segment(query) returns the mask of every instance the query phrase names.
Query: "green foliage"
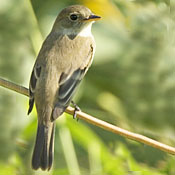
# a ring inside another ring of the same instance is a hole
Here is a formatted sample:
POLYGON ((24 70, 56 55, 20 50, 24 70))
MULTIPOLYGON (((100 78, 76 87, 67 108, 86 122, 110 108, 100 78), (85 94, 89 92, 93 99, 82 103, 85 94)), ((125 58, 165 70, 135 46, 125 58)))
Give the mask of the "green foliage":
MULTIPOLYGON (((169 2, 161 0, 151 1, 128 1, 114 0, 112 5, 119 8, 124 17, 124 21, 119 22, 117 16, 105 17, 93 26, 93 31, 97 44, 97 49, 93 65, 90 69, 85 79, 82 83, 76 96, 75 100, 84 112, 88 113, 121 127, 143 134, 171 145, 175 143, 174 131, 175 121, 174 115, 175 111, 175 93, 174 78, 175 63, 174 58, 175 52, 174 48, 175 44, 175 25, 174 21, 175 11, 174 1, 171 2, 171 11, 169 11, 169 2)), ((31 170, 31 156, 36 133, 37 121, 35 112, 29 117, 26 115, 28 99, 18 94, 10 92, 0 87, 0 174, 19 175, 37 174, 38 175, 47 174, 59 175, 127 175, 175 175, 175 158, 158 150, 149 147, 123 138, 115 135, 95 126, 93 126, 81 120, 77 121, 72 119, 69 115, 64 115, 57 120, 57 124, 55 146, 55 158, 53 170, 50 172, 35 171, 31 170)), ((23 85, 28 86, 29 79, 32 67, 42 40, 49 32, 54 20, 60 9, 71 4, 77 3, 77 1, 56 1, 58 0, 44 1, 41 0, 35 1, 10 0, 12 1, 1 0, 0 5, 0 31, 1 35, 0 40, 1 45, 0 50, 0 76, 4 77, 23 85)), ((94 6, 98 5, 94 0, 94 6)), ((83 3, 86 1, 78 1, 83 3)))

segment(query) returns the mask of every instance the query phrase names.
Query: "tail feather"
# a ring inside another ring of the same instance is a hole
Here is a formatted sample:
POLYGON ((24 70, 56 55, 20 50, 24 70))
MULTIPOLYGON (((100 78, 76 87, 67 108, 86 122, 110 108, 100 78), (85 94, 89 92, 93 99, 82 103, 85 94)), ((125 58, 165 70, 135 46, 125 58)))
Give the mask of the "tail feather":
POLYGON ((53 147, 54 143, 54 123, 52 123, 49 127, 42 124, 38 124, 37 136, 36 139, 35 146, 32 159, 32 168, 36 170, 36 169, 41 168, 43 170, 50 169, 52 165, 53 159, 53 151, 54 151, 53 147))
POLYGON ((53 127, 51 136, 50 140, 51 139, 49 150, 49 160, 48 169, 49 171, 51 167, 53 162, 54 156, 54 145, 55 131, 55 127, 53 123, 53 127))
POLYGON ((44 143, 44 125, 38 125, 37 134, 35 144, 33 155, 32 160, 32 168, 36 170, 37 169, 40 167, 40 158, 42 154, 42 152, 43 148, 42 150, 44 143))
POLYGON ((45 128, 45 135, 43 149, 42 148, 42 153, 40 161, 40 166, 42 170, 46 170, 48 167, 49 158, 48 151, 49 147, 48 143, 49 145, 48 141, 49 137, 48 139, 48 128, 45 128))

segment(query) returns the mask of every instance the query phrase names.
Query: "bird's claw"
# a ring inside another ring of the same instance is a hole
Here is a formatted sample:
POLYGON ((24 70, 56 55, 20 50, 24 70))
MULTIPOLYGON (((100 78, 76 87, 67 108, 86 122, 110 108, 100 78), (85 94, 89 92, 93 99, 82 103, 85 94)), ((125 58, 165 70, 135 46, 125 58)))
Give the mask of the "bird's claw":
POLYGON ((82 110, 80 108, 74 101, 71 101, 71 102, 74 107, 73 119, 77 119, 78 122, 79 119, 77 117, 77 112, 82 110))

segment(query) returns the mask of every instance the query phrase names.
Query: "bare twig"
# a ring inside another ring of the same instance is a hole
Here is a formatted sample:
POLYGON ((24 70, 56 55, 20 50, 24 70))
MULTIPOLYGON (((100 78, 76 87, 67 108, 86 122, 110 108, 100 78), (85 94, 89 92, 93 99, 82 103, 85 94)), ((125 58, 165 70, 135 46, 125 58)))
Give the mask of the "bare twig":
POLYGON ((1 78, 0 79, 0 86, 1 86, 8 89, 12 90, 24 95, 29 96, 28 93, 28 89, 22 86, 16 84, 7 80, 5 80, 1 78))
MULTIPOLYGON (((168 153, 171 154, 175 155, 175 148, 172 147, 154 140, 139 134, 128 131, 113 125, 99 119, 93 117, 87 114, 80 111, 77 111, 77 117, 86 121, 96 126, 98 126, 104 129, 114 133, 135 141, 143 143, 150 146, 168 153)), ((0 86, 2 86, 8 89, 10 89, 24 95, 28 96, 28 89, 24 87, 0 78, 0 86)), ((73 115, 75 109, 69 106, 66 110, 67 113, 73 115)))

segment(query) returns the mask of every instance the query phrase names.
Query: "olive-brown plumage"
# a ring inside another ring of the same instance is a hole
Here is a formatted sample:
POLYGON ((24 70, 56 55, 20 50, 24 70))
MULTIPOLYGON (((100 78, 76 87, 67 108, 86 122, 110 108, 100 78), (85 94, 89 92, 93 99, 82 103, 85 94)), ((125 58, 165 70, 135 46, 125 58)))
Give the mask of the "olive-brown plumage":
POLYGON ((94 21, 100 18, 92 13, 88 8, 79 5, 75 5, 63 9, 58 16, 50 33, 44 42, 37 58, 32 72, 30 81, 29 92, 30 97, 28 114, 32 111, 33 105, 35 102, 38 116, 38 126, 36 140, 32 160, 32 166, 34 170, 40 168, 44 170, 48 170, 51 168, 53 160, 55 119, 63 113, 69 104, 78 85, 84 76, 92 62, 95 50, 95 44, 94 39, 91 33, 91 26, 94 21))

